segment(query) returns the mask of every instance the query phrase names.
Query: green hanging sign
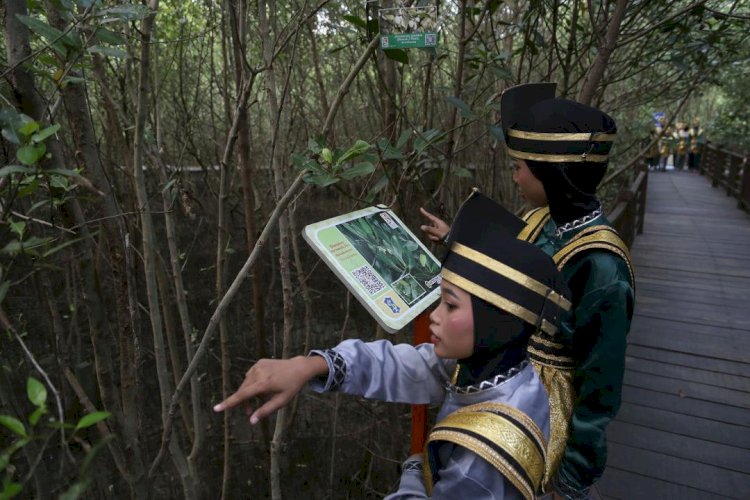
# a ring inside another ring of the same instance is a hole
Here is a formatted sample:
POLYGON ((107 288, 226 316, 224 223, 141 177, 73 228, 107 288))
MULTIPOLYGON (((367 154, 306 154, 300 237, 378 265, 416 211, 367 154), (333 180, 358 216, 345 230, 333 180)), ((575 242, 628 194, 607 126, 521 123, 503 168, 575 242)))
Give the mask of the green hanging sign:
POLYGON ((379 8, 380 44, 381 49, 402 49, 436 47, 438 42, 437 21, 437 5, 419 7, 403 7, 379 8))

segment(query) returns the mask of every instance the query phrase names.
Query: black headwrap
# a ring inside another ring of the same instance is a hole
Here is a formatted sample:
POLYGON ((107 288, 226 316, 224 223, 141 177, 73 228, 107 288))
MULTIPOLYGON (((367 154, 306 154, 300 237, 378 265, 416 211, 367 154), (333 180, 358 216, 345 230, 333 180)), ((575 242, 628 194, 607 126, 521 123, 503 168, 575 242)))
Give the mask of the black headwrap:
POLYGON ((569 292, 551 258, 532 244, 515 238, 525 223, 488 198, 475 191, 462 206, 451 228, 450 249, 443 262, 442 277, 470 294, 474 323, 474 348, 471 356, 458 361, 461 367, 457 384, 463 386, 475 384, 501 373, 518 364, 525 358, 528 339, 537 328, 553 335, 558 328, 561 312, 570 308, 569 292))
POLYGON ((506 90, 501 99, 501 121, 510 157, 525 160, 532 172, 544 186, 550 209, 550 214, 558 225, 577 219, 599 208, 600 204, 596 196, 596 188, 604 176, 616 131, 616 124, 611 117, 597 109, 574 101, 554 97, 555 84, 544 83, 522 85, 506 90))
POLYGON ((606 164, 595 164, 598 166, 584 167, 576 164, 564 163, 548 163, 529 160, 525 160, 532 173, 544 186, 551 216, 558 226, 582 217, 597 209, 601 205, 596 195, 596 188, 606 172, 606 164))

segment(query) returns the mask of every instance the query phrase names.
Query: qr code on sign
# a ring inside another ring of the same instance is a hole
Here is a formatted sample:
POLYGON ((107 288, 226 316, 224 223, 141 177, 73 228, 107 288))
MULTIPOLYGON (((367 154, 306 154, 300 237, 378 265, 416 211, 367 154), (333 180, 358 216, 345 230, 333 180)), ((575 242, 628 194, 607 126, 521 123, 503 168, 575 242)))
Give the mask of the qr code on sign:
POLYGON ((375 273, 373 269, 369 266, 364 266, 352 271, 352 273, 355 278, 365 289, 371 296, 384 289, 385 285, 375 273))

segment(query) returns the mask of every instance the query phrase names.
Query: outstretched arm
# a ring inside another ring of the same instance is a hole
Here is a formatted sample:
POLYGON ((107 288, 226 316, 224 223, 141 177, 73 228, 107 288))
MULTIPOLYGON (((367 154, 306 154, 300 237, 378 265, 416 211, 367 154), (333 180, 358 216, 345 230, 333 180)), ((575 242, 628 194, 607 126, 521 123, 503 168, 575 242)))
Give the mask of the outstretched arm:
POLYGON ((305 357, 298 356, 290 359, 261 359, 249 369, 243 382, 236 392, 213 408, 215 412, 224 411, 245 402, 245 411, 251 424, 255 424, 261 419, 266 417, 287 404, 305 385, 311 379, 328 375, 328 367, 324 359, 318 356, 305 357), (260 397, 265 400, 256 410, 246 402, 255 397, 260 397))
POLYGON ((423 217, 427 219, 427 223, 419 227, 431 241, 440 242, 445 238, 451 228, 446 222, 424 209, 420 207, 420 212, 423 217))

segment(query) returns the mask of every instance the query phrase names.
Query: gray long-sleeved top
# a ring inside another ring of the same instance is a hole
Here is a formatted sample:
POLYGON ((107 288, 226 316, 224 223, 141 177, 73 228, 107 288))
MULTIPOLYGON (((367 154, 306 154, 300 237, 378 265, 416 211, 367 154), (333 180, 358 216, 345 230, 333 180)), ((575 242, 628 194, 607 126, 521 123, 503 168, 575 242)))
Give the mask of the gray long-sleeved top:
MULTIPOLYGON (((433 344, 422 344, 415 347, 408 344, 395 345, 385 340, 369 342, 353 339, 344 341, 333 349, 311 352, 325 358, 329 368, 328 379, 311 381, 312 388, 319 392, 338 390, 345 393, 383 401, 416 404, 442 404, 436 419, 440 420, 461 407, 484 402, 498 402, 517 408, 533 420, 548 440, 549 434, 549 406, 546 392, 534 369, 527 362, 510 372, 508 379, 486 382, 478 391, 467 394, 450 383, 450 377, 456 364, 456 360, 445 360, 435 356, 433 344)), ((437 447, 435 461, 440 464, 439 479, 434 485, 429 499, 453 499, 468 498, 479 500, 523 498, 520 492, 492 465, 468 449, 446 442, 437 447)), ((428 498, 423 476, 418 467, 405 465, 398 491, 385 498, 392 500, 428 498)), ((421 455, 411 457, 405 464, 416 465, 421 459, 421 455)))

